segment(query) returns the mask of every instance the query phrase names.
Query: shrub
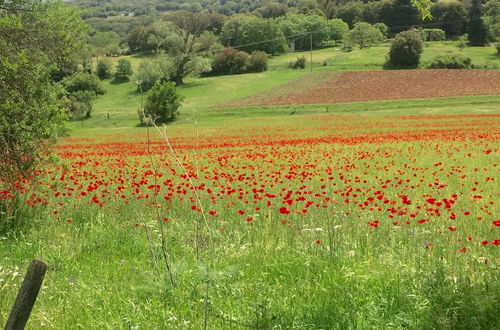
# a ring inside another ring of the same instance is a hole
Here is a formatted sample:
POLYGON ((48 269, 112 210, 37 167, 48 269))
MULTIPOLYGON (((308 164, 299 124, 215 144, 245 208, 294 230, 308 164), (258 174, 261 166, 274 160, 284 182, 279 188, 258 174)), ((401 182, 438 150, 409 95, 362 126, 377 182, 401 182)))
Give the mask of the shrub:
POLYGON ((418 30, 413 29, 401 32, 396 35, 391 44, 389 54, 389 60, 392 65, 398 67, 414 67, 418 66, 423 49, 423 41, 420 34, 418 30))
POLYGON ((139 115, 140 119, 143 124, 150 124, 153 122, 157 122, 161 123, 170 122, 174 120, 178 114, 178 110, 182 103, 183 96, 179 94, 173 82, 167 82, 161 83, 159 82, 154 85, 146 99, 143 111, 139 108, 139 115))
POLYGON ((425 40, 428 41, 441 41, 446 39, 445 36, 445 31, 441 29, 436 29, 423 29, 423 31, 425 34, 425 40))
POLYGON ((109 60, 103 60, 103 59, 99 61, 96 68, 96 74, 101 80, 108 79, 112 77, 111 68, 111 64, 109 60))
POLYGON ((302 57, 298 57, 295 62, 291 62, 289 63, 289 67, 293 69, 297 69, 299 68, 304 69, 306 64, 306 59, 303 55, 302 57))
POLYGON ((250 72, 262 72, 267 70, 268 68, 268 56, 265 52, 261 51, 255 51, 248 57, 247 64, 247 71, 250 72))
POLYGON ((212 68, 212 72, 218 74, 230 74, 241 73, 245 72, 246 68, 246 62, 249 55, 245 52, 236 50, 236 49, 229 47, 222 50, 216 57, 212 68))
POLYGON ((495 44, 495 45, 497 53, 497 56, 500 56, 500 41, 495 44))
POLYGON ((128 81, 133 72, 131 64, 128 60, 124 59, 120 59, 118 62, 116 70, 114 77, 116 81, 121 82, 128 81))
POLYGON ((460 37, 459 38, 456 45, 459 50, 462 51, 467 45, 467 35, 464 35, 460 37))
POLYGON ((98 77, 92 74, 83 72, 79 72, 69 77, 64 79, 62 83, 68 93, 73 93, 79 91, 91 91, 97 94, 105 94, 105 90, 102 85, 98 77))
POLYGON ((226 48, 216 56, 212 69, 212 73, 219 74, 236 74, 248 72, 261 72, 267 70, 267 54, 262 51, 254 51, 250 56, 248 53, 231 48, 226 48))
POLYGON ((434 58, 427 68, 438 69, 466 69, 471 67, 471 58, 458 54, 447 54, 445 55, 440 55, 434 58))

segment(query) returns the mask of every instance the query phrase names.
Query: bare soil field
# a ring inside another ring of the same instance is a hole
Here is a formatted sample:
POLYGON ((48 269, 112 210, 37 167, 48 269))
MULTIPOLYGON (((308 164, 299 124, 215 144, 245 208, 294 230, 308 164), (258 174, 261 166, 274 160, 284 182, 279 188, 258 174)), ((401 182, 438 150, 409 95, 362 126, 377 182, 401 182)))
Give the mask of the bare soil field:
MULTIPOLYGON (((363 71, 344 72, 333 78, 299 90, 291 88, 283 88, 288 92, 276 96, 276 92, 268 93, 262 93, 268 98, 263 98, 258 95, 239 100, 233 101, 223 107, 294 105, 294 104, 319 104, 404 99, 433 98, 445 97, 500 94, 500 71, 474 70, 465 70, 428 69, 424 70, 363 71)), ((290 83, 285 85, 290 87, 294 83, 290 83)), ((274 89, 280 90, 280 86, 274 89)))

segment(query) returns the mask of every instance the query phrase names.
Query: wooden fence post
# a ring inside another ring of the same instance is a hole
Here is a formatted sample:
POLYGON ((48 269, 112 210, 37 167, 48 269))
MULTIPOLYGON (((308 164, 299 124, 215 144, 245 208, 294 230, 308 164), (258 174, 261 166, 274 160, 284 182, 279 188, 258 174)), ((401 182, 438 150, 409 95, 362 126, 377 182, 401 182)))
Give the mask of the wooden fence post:
POLYGON ((25 327, 42 284, 47 268, 46 263, 41 260, 33 260, 28 270, 18 294, 5 328, 5 330, 21 330, 25 327))

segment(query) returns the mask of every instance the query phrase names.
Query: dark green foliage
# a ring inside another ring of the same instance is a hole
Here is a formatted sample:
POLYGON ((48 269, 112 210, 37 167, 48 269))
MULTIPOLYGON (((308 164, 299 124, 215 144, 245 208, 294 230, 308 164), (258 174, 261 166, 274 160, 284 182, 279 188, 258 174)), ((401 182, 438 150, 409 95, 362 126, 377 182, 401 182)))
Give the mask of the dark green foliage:
POLYGON ((448 2, 438 1, 431 9, 431 13, 433 17, 432 22, 433 26, 440 29, 444 30, 447 37, 457 37, 464 34, 466 32, 468 21, 468 16, 467 11, 463 2, 454 1, 448 2))
POLYGON ((353 28, 356 22, 363 21, 363 3, 358 1, 354 1, 352 2, 348 2, 343 6, 339 9, 336 16, 348 24, 349 28, 353 28))
POLYGON ((396 67, 405 67, 410 68, 418 66, 423 49, 423 41, 421 35, 419 31, 415 29, 412 30, 404 31, 397 34, 391 43, 389 55, 389 60, 392 65, 396 67))
POLYGON ((497 56, 500 56, 500 41, 496 43, 495 46, 497 52, 497 56))
POLYGON ((394 0, 390 1, 384 2, 380 9, 379 17, 380 21, 387 25, 387 26, 391 27, 391 32, 396 33, 400 32, 406 29, 410 26, 415 25, 421 25, 422 21, 421 16, 418 10, 407 0, 394 0))
POLYGON ((485 46, 487 43, 487 33, 488 35, 487 29, 482 18, 481 5, 481 0, 472 0, 471 8, 469 14, 470 23, 469 24, 468 38, 470 46, 485 46))
POLYGON ((110 61, 102 59, 100 59, 96 67, 96 74, 101 80, 108 79, 112 77, 111 68, 112 67, 110 61))
POLYGON ((240 49, 247 52, 252 52, 256 50, 264 51, 269 54, 278 54, 282 52, 286 49, 286 40, 282 31, 279 25, 275 20, 269 19, 265 19, 254 16, 236 15, 227 20, 222 28, 221 39, 224 45, 229 47, 236 46, 240 49))
POLYGON ((61 3, 18 0, 13 2, 0 1, 0 172, 5 184, 16 183, 20 176, 27 176, 51 150, 56 138, 66 133, 67 129, 66 121, 67 117, 63 109, 58 106, 58 94, 61 94, 60 88, 50 80, 50 72, 55 70, 66 74, 71 73, 77 63, 82 60, 81 54, 85 53, 85 42, 88 30, 81 20, 79 11, 72 7, 64 7, 61 3))
POLYGON ((69 77, 64 79, 62 83, 65 88, 67 92, 72 93, 78 91, 91 91, 97 94, 105 94, 105 90, 102 85, 102 84, 97 76, 89 73, 79 72, 69 77))
POLYGON ((118 62, 114 76, 115 81, 120 82, 124 82, 129 81, 129 79, 132 74, 133 73, 131 64, 128 60, 124 59, 120 59, 118 62))
POLYGON ((458 54, 447 54, 443 55, 440 55, 434 58, 427 68, 436 69, 467 69, 471 67, 471 59, 466 56, 458 54))
POLYGON ((154 85, 146 99, 146 102, 144 106, 144 112, 139 108, 139 115, 140 119, 143 124, 148 124, 153 122, 158 123, 164 123, 173 121, 178 114, 178 110, 184 97, 178 93, 174 83, 170 82, 159 83, 159 82, 154 85))
POLYGON ((303 55, 302 57, 298 57, 295 62, 291 62, 289 63, 289 67, 295 70, 296 69, 304 69, 306 64, 306 59, 303 55))
POLYGON ((426 41, 441 41, 446 39, 445 31, 440 29, 423 29, 423 33, 426 41))
POLYGON ((154 25, 150 25, 146 27, 140 26, 135 28, 129 32, 125 38, 125 40, 129 47, 130 51, 134 52, 139 51, 148 51, 153 50, 155 46, 154 43, 150 42, 152 36, 154 36, 156 32, 154 25))
POLYGON ((262 7, 258 9, 257 8, 257 12, 261 14, 263 18, 274 18, 278 17, 283 16, 288 12, 289 8, 284 4, 279 3, 275 2, 269 2, 262 7))

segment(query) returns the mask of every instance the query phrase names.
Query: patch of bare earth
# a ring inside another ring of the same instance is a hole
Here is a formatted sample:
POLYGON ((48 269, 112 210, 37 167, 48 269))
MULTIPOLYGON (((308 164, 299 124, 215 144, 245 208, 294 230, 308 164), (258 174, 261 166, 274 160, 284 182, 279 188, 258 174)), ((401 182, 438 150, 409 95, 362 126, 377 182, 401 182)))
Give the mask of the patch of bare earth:
POLYGON ((260 106, 274 99, 281 97, 286 97, 326 81, 330 81, 340 74, 338 72, 324 71, 307 74, 296 80, 244 98, 234 100, 220 105, 214 106, 214 108, 250 107, 251 106, 260 106))
MULTIPOLYGON (((428 69, 424 70, 365 71, 345 72, 332 79, 287 95, 280 95, 266 100, 257 105, 266 106, 304 104, 315 104, 372 101, 402 99, 435 98, 445 97, 500 94, 500 71, 472 70, 465 70, 428 69)), ((244 105, 236 105, 238 100, 232 102, 237 106, 246 106, 244 105)))

